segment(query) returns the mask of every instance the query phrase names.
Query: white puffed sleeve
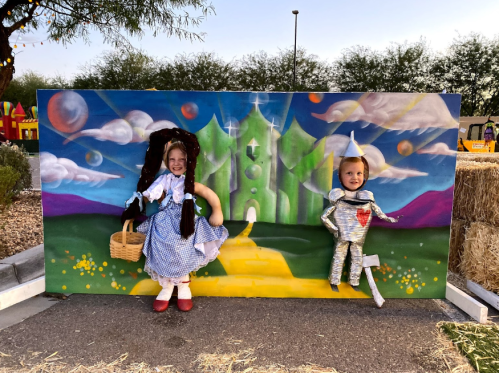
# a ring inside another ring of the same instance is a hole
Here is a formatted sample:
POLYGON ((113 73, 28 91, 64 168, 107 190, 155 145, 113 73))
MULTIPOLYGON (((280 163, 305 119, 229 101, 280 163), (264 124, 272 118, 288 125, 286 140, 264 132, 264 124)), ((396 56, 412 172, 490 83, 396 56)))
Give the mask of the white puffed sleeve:
POLYGON ((162 197, 163 191, 167 190, 169 186, 167 175, 162 175, 156 179, 147 190, 143 192, 143 196, 149 198, 147 199, 151 202, 160 198, 162 197))

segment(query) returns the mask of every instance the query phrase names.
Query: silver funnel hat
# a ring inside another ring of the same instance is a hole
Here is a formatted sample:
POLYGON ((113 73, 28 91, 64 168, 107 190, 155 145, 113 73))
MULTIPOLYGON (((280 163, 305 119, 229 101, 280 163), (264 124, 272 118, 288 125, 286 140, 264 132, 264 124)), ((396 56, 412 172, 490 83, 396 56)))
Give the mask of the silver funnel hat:
POLYGON ((340 156, 343 157, 361 157, 365 155, 363 151, 354 139, 354 131, 352 131, 350 136, 350 140, 346 149, 342 155, 340 156))

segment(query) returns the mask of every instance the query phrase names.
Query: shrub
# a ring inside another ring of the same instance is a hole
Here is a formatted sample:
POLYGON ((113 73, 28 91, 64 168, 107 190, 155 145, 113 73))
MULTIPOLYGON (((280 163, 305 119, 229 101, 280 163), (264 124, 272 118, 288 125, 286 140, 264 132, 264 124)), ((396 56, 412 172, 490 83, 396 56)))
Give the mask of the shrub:
POLYGON ((20 177, 20 174, 10 166, 0 166, 0 213, 4 212, 10 205, 12 201, 12 198, 15 194, 14 189, 20 177))
POLYGON ((32 182, 30 166, 28 159, 27 153, 24 152, 23 148, 19 148, 15 145, 11 147, 3 145, 0 148, 0 167, 10 167, 19 174, 15 184, 12 188, 12 197, 16 196, 23 190, 32 188, 32 182))

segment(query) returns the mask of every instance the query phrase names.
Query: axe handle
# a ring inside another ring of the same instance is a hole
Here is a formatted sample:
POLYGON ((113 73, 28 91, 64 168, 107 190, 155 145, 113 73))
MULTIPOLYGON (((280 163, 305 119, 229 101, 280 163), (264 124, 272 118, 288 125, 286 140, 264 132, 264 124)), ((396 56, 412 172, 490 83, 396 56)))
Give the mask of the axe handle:
POLYGON ((372 272, 370 267, 364 267, 364 270, 366 274, 371 291, 375 302, 378 308, 381 308, 383 304, 385 301, 383 297, 381 295, 377 287, 373 277, 372 272))

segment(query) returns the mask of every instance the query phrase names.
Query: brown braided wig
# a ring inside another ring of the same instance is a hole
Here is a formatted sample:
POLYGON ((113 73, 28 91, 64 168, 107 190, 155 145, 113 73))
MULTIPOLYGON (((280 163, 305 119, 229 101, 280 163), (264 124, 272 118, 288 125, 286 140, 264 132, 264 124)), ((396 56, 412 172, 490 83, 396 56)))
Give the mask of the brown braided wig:
MULTIPOLYGON (((179 128, 164 129, 153 132, 150 136, 150 142, 149 147, 146 153, 145 160, 137 186, 137 191, 143 193, 154 181, 156 175, 160 168, 164 153, 165 145, 173 139, 180 141, 185 145, 185 151, 187 155, 187 170, 185 176, 184 193, 189 193, 194 195, 194 181, 197 158, 200 151, 200 147, 196 136, 189 132, 179 128)), ((183 203, 180 229, 182 237, 187 238, 194 232, 194 220, 195 216, 194 209, 194 200, 190 199, 186 199, 183 203)))

